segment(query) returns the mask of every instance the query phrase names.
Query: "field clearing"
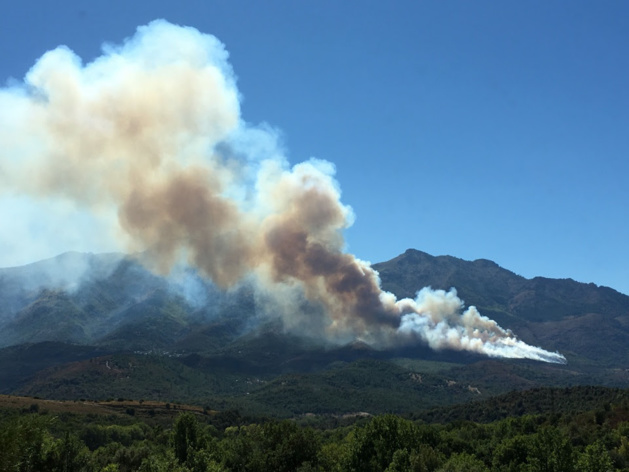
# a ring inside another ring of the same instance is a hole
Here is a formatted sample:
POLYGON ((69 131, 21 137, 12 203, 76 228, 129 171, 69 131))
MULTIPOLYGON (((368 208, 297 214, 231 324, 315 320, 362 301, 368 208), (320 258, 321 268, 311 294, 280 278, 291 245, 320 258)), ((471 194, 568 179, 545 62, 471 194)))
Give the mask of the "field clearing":
POLYGON ((154 401, 128 400, 94 401, 70 401, 50 400, 33 397, 29 397, 9 395, 0 395, 0 409, 16 409, 37 412, 48 412, 54 414, 70 413, 77 414, 114 415, 148 417, 176 417, 182 412, 192 412, 198 414, 215 414, 215 411, 204 410, 201 406, 176 404, 154 401))

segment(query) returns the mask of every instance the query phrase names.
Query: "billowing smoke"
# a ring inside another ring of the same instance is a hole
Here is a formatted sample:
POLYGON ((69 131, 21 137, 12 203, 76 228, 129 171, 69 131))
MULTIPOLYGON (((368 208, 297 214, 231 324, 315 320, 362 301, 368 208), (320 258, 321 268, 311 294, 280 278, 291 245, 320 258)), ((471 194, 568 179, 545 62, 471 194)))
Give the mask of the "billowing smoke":
MULTIPOLYGON (((332 340, 360 339, 379 346, 423 342, 436 349, 446 348, 471 351, 499 357, 529 358, 551 362, 565 362, 563 356, 525 344, 471 307, 465 311, 455 292, 421 290, 416 299, 396 300, 395 296, 381 290, 378 275, 370 265, 345 252, 342 232, 352 223, 352 210, 341 202, 332 164, 315 159, 289 167, 272 129, 247 125, 240 117, 239 96, 225 48, 215 37, 157 20, 141 28, 121 46, 106 46, 101 57, 86 65, 65 46, 46 53, 27 74, 23 83, 0 90, 0 183, 5 194, 25 195, 33 199, 66 201, 91 212, 112 227, 122 249, 147 251, 153 268, 164 273, 184 259, 221 287, 230 287, 247 277, 254 277, 263 287, 300 292, 308 302, 323 308, 320 321, 302 326, 318 326, 332 340)), ((285 317, 298 316, 287 305, 285 317)))

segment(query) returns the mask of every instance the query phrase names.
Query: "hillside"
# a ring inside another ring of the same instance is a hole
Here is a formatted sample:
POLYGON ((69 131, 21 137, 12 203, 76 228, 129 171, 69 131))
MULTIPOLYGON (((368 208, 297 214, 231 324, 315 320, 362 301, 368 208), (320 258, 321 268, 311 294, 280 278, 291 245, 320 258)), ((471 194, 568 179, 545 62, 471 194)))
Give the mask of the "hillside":
POLYGON ((576 282, 570 279, 551 279, 539 277, 527 279, 507 270, 488 260, 467 261, 449 256, 433 256, 410 248, 403 254, 389 261, 373 265, 379 271, 383 288, 402 297, 414 297, 418 289, 425 286, 446 290, 455 287, 459 296, 468 306, 473 305, 483 314, 495 320, 504 327, 511 329, 525 342, 563 353, 571 363, 622 367, 629 366, 629 351, 625 348, 629 337, 629 297, 610 288, 576 282))
POLYGON ((252 306, 245 289, 222 293, 191 271, 183 271, 166 278, 155 275, 142 266, 135 258, 118 255, 100 255, 68 253, 52 259, 16 268, 0 269, 0 299, 3 308, 0 312, 0 347, 20 344, 53 341, 105 346, 125 350, 156 350, 172 348, 173 344, 191 335, 191 329, 216 318, 231 316, 236 308, 238 318, 242 321, 252 314, 252 306))
POLYGON ((24 267, 0 270, 0 301, 4 301, 0 323, 0 393, 17 393, 60 399, 140 398, 169 402, 184 401, 223 409, 236 408, 257 414, 288 416, 310 413, 393 412, 419 412, 434 407, 488 398, 505 392, 550 386, 601 385, 612 387, 628 385, 629 297, 608 288, 567 280, 525 279, 487 260, 467 261, 448 256, 436 257, 410 249, 395 259, 377 265, 384 288, 400 296, 413 296, 423 285, 443 290, 455 286, 461 298, 518 335, 523 341, 565 354, 569 362, 566 366, 527 361, 498 360, 456 351, 434 351, 420 344, 382 352, 358 341, 342 347, 285 332, 279 319, 265 318, 254 289, 246 284, 224 293, 188 269, 164 279, 144 269, 136 260, 118 255, 82 255, 73 253, 24 267))
POLYGON ((371 415, 365 412, 342 415, 302 415, 289 421, 241 415, 234 411, 218 411, 193 405, 118 398, 106 401, 55 401, 26 397, 0 396, 0 470, 26 469, 31 470, 118 470, 122 471, 167 470, 283 471, 326 470, 375 471, 390 470, 480 471, 498 470, 607 471, 629 471, 629 452, 627 448, 627 421, 629 417, 628 390, 586 387, 566 389, 535 389, 453 407, 435 409, 419 415, 371 415))

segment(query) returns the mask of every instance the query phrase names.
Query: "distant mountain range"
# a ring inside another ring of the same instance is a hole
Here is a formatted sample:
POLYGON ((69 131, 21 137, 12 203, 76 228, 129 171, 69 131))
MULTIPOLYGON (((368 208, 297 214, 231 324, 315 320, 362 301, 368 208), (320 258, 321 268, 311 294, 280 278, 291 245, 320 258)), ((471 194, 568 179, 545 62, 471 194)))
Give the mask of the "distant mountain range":
POLYGON ((412 249, 391 260, 373 266, 379 271, 383 288, 401 297, 412 297, 425 285, 439 290, 455 287, 463 300, 531 344, 564 354, 568 360, 566 367, 527 361, 494 360, 459 352, 434 352, 420 345, 383 353, 358 342, 345 346, 323 346, 313 340, 285 333, 279 323, 260 316, 254 289, 246 284, 225 293, 185 268, 165 279, 148 271, 133 258, 118 254, 92 254, 70 253, 23 267, 0 269, 0 393, 18 393, 55 398, 102 398, 106 396, 210 403, 213 408, 238 408, 269 414, 368 412, 417 410, 535 386, 594 384, 625 387, 629 381, 629 297, 604 286, 537 277, 527 280, 487 260, 466 261, 449 256, 434 256, 412 249))

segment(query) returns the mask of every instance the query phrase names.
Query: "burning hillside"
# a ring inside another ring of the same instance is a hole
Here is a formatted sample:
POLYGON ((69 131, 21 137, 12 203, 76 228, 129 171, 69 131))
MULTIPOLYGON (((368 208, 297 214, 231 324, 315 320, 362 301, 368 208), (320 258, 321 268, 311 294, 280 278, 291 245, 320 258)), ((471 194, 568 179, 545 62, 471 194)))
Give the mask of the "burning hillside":
POLYGON ((282 313, 291 329, 311 329, 328 339, 343 342, 356 338, 378 346, 423 342, 433 348, 467 350, 497 357, 527 358, 550 362, 566 362, 564 357, 524 343, 470 306, 466 311, 454 290, 447 292, 423 288, 414 299, 397 300, 393 294, 382 291, 377 271, 345 250, 343 231, 352 224, 352 209, 342 203, 332 163, 313 159, 290 167, 271 130, 246 124, 240 115, 239 94, 225 48, 215 37, 157 20, 138 29, 136 34, 119 46, 106 46, 101 57, 86 65, 65 46, 49 51, 36 62, 21 84, 0 90, 0 175, 4 191, 40 200, 43 207, 49 199, 62 199, 97 214, 113 228, 122 249, 147 250, 152 269, 165 273, 181 260, 192 265, 221 287, 232 287, 245 278, 253 279, 267 293, 280 293, 282 313), (313 314, 300 312, 299 305, 304 300, 323 308, 313 314), (306 316, 317 317, 313 320, 294 321, 306 316))

